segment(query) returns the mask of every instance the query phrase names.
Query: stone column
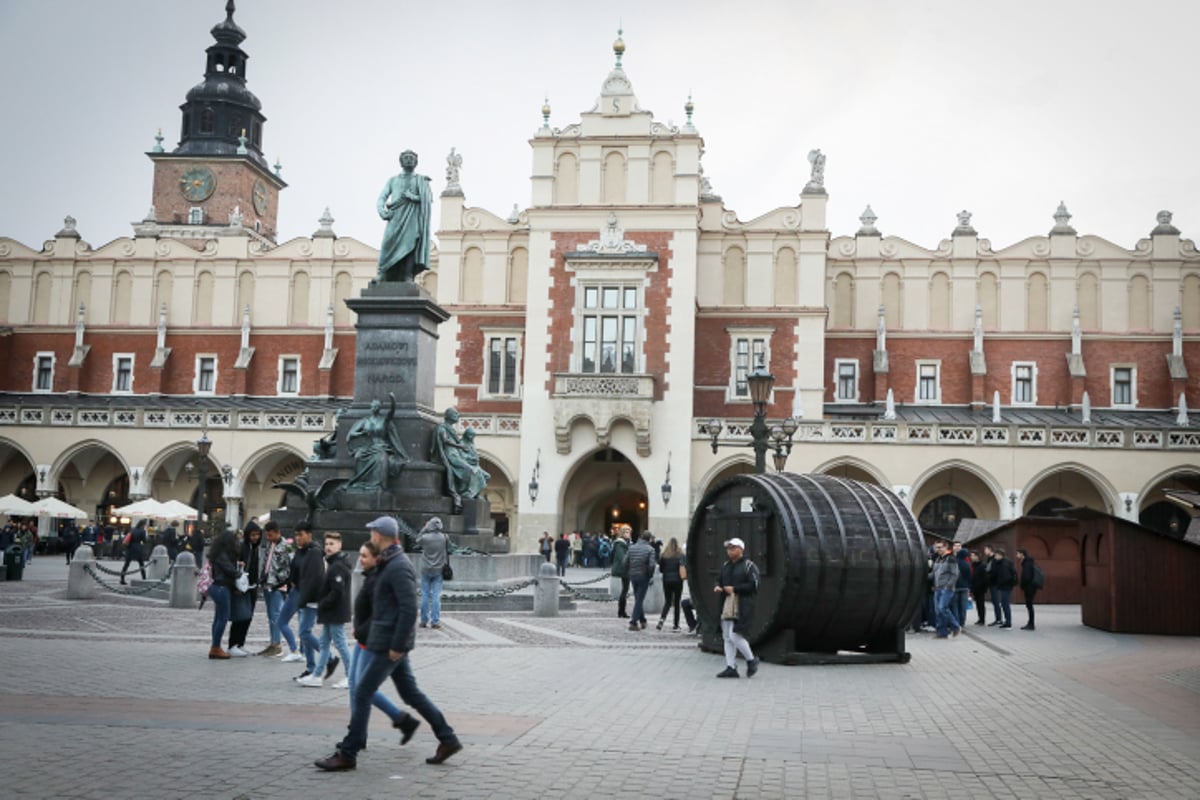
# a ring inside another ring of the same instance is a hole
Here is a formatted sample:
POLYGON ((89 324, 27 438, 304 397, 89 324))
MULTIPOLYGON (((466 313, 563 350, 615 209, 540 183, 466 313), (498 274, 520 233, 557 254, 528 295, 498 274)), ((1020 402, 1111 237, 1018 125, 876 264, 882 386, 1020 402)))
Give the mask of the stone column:
POLYGON ((170 608, 193 608, 197 602, 196 589, 198 571, 193 554, 189 552, 182 552, 177 556, 174 568, 171 573, 170 590, 170 608))
POLYGON ((91 599, 95 597, 99 588, 93 577, 85 572, 85 568, 90 568, 94 570, 96 562, 92 548, 87 545, 80 545, 77 549, 68 570, 67 599, 91 599))
POLYGON ((156 545, 153 549, 147 568, 147 576, 149 581, 157 581, 166 577, 169 571, 170 565, 166 547, 163 545, 156 545))

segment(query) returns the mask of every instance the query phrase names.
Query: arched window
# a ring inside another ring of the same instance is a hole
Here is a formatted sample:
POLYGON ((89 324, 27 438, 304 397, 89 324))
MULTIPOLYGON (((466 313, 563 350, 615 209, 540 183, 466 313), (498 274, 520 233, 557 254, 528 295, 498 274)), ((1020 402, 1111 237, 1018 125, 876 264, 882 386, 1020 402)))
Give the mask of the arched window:
POLYGON ((248 270, 242 272, 238 275, 237 290, 236 315, 236 320, 240 323, 242 313, 248 305, 253 312, 254 306, 254 295, 255 281, 253 273, 248 270))
POLYGON ((92 317, 91 301, 92 279, 91 273, 87 271, 81 271, 76 275, 73 290, 71 306, 72 320, 76 319, 77 312, 81 303, 85 304, 85 321, 90 321, 92 317))
POLYGON ((625 202, 626 190, 625 158, 620 152, 612 151, 605 156, 603 164, 603 194, 602 203, 607 204, 621 204, 625 202))
POLYGON ((949 278, 945 272, 936 272, 932 277, 929 287, 929 327, 933 330, 944 331, 951 329, 951 302, 949 278))
POLYGON ((651 202, 655 203, 674 204, 674 168, 671 153, 664 151, 660 151, 653 157, 652 168, 651 202))
POLYGON ((296 272, 292 280, 290 310, 290 324, 300 326, 307 326, 309 322, 309 298, 310 278, 306 272, 296 272))
POLYGON ((461 302, 465 304, 478 304, 482 302, 484 277, 483 270, 484 261, 482 249, 475 247, 470 247, 463 253, 460 294, 461 302))
POLYGON ((579 200, 578 193, 578 162, 576 156, 571 153, 562 153, 558 159, 555 180, 555 195, 554 199, 556 204, 578 204, 579 200))
POLYGON ((112 317, 113 324, 120 325, 129 325, 131 321, 132 299, 132 276, 129 271, 123 270, 117 273, 114 283, 112 317))
POLYGON ((195 285, 193 316, 193 324, 197 326, 211 326, 213 315, 213 299, 214 279, 211 272, 203 271, 197 277, 195 285))
POLYGON ((797 304, 797 260, 795 251, 789 247, 783 247, 777 253, 775 262, 774 279, 774 305, 779 306, 789 306, 797 304))
POLYGON ((985 330, 993 331, 998 329, 999 309, 999 302, 998 283, 995 273, 987 272, 981 275, 979 279, 979 296, 978 303, 982 310, 982 323, 985 330))
POLYGON ((200 134, 212 134, 214 130, 214 111, 210 108, 206 108, 201 111, 200 128, 200 134))
POLYGON ((507 302, 511 304, 522 305, 526 303, 528 267, 528 251, 522 247, 517 247, 511 252, 509 262, 509 271, 507 285, 507 302))
POLYGON ((1143 275, 1134 275, 1129 282, 1129 318, 1128 330, 1133 331, 1149 330, 1150 326, 1150 291, 1149 280, 1143 275))
POLYGON ((334 283, 334 293, 333 302, 335 326, 344 326, 352 323, 350 310, 344 301, 351 296, 352 281, 350 272, 342 271, 336 275, 334 283))
POLYGON ((1181 303, 1182 325, 1185 330, 1194 331, 1200 329, 1200 275, 1192 274, 1183 278, 1181 303))
POLYGON ((173 282, 173 273, 162 269, 157 275, 155 281, 153 312, 153 318, 156 326, 161 308, 165 305, 168 310, 168 318, 170 319, 172 304, 173 282))
POLYGON ((1047 280, 1045 275, 1039 271, 1029 275, 1027 282, 1027 296, 1026 300, 1027 318, 1026 330, 1031 331, 1044 331, 1048 329, 1048 315, 1047 280))
POLYGON ((1093 273, 1084 273, 1079 278, 1077 288, 1077 303, 1080 314, 1080 327, 1085 330, 1096 330, 1100 329, 1099 314, 1099 293, 1097 276, 1093 273))
POLYGON ((7 322, 11 320, 10 312, 11 296, 11 273, 4 271, 0 271, 0 322, 7 322))
POLYGON ((885 324, 889 330, 900 330, 902 319, 901 313, 902 287, 899 274, 895 272, 885 274, 882 281, 881 302, 885 310, 885 324))
POLYGON ((834 302, 832 312, 831 327, 838 329, 848 329, 854 326, 853 308, 854 304, 854 279, 851 273, 846 270, 837 274, 834 280, 833 294, 834 302))
POLYGON ((724 305, 741 306, 745 304, 745 254, 741 248, 734 246, 725 251, 723 266, 723 296, 722 301, 724 305))
POLYGON ((37 276, 34 286, 34 294, 33 323, 47 324, 49 319, 51 284, 51 275, 47 272, 42 272, 37 276))

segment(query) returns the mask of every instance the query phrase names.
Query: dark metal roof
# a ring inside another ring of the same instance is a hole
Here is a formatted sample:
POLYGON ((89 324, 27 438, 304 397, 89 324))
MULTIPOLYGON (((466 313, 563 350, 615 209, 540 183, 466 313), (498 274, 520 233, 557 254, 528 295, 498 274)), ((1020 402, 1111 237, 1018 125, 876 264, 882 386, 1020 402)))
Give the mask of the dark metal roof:
MULTIPOLYGON (((1176 412, 1169 411, 1103 410, 1092 409, 1090 422, 1084 424, 1080 411, 1060 408, 1018 407, 1001 407, 1001 422, 992 423, 993 408, 972 409, 966 406, 941 406, 897 405, 895 421, 922 424, 1047 426, 1057 427, 1142 428, 1179 429, 1176 412)), ((884 408, 882 404, 824 404, 825 417, 832 420, 883 422, 884 408)))
POLYGON ((353 397, 295 397, 209 396, 149 395, 145 394, 119 395, 16 393, 0 393, 0 405, 37 406, 49 406, 63 408, 128 408, 143 407, 171 409, 218 410, 285 410, 303 412, 326 412, 351 404, 353 397))

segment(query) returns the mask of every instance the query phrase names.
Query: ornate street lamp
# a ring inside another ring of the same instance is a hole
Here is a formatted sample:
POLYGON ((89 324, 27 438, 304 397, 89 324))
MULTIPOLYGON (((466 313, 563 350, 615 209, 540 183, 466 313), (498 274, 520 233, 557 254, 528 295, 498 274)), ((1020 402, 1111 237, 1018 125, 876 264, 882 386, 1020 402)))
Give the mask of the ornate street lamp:
POLYGON ((777 470, 782 471, 791 452, 793 436, 798 427, 796 420, 790 416, 780 425, 769 427, 766 421, 766 410, 775 379, 760 359, 759 363, 746 379, 754 409, 754 418, 749 430, 752 441, 748 444, 719 442, 719 436, 724 426, 718 418, 712 418, 705 426, 704 430, 710 437, 713 454, 717 454, 719 446, 751 446, 755 452, 755 473, 766 473, 766 452, 773 451, 773 460, 777 470))

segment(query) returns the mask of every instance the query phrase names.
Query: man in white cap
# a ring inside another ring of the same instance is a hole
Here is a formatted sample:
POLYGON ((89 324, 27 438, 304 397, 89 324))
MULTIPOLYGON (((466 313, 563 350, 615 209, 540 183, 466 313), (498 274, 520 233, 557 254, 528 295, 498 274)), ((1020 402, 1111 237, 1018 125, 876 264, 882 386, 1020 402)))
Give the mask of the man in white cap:
MULTIPOLYGON (((374 694, 390 675, 402 700, 417 711, 429 724, 439 741, 435 755, 426 759, 426 763, 439 764, 461 750, 462 746, 453 729, 433 702, 419 690, 412 671, 409 654, 415 644, 415 633, 417 618, 417 580, 415 570, 398 543, 399 526, 395 517, 383 516, 368 524, 372 541, 380 550, 369 634, 364 650, 356 656, 363 666, 356 663, 357 677, 348 732, 331 756, 314 762, 318 768, 328 771, 355 770, 357 754, 366 746, 368 723, 374 694)), ((407 715, 398 725, 402 733, 401 745, 409 741, 419 722, 407 715)))
POLYGON ((744 558, 745 543, 739 538, 732 538, 724 542, 728 559, 721 568, 714 592, 723 595, 721 615, 721 626, 724 642, 726 668, 717 674, 717 678, 739 678, 736 666, 736 656, 740 652, 746 660, 748 677, 756 674, 759 664, 745 636, 753 620, 754 600, 759 584, 759 573, 757 567, 748 559, 744 558))

